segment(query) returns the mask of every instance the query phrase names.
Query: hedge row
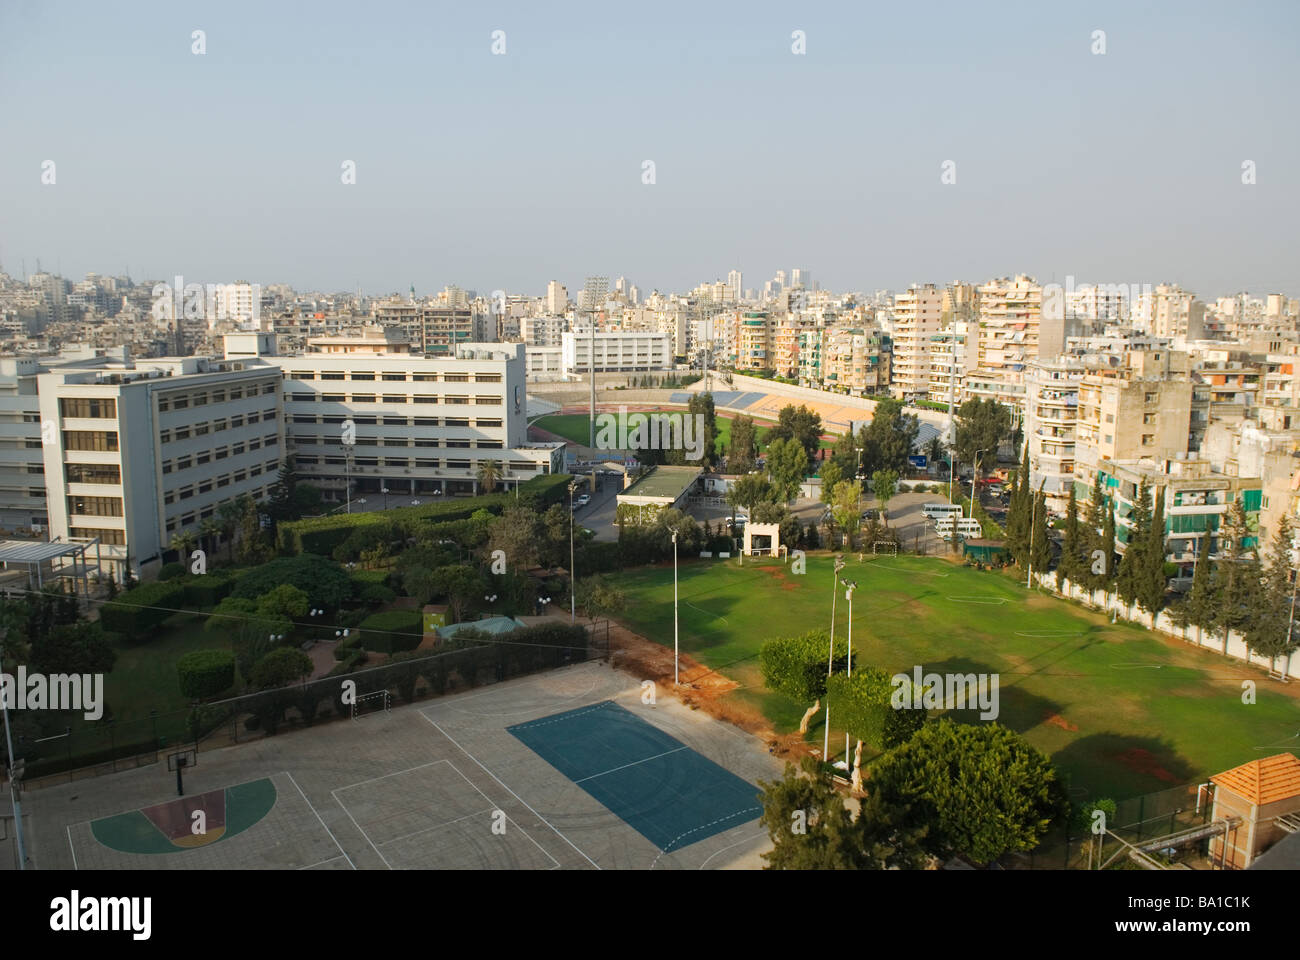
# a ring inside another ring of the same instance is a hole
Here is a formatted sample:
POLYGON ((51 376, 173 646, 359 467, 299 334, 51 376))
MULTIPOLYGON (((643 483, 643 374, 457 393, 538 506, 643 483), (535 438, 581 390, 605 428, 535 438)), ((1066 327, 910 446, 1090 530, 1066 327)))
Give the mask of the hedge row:
MULTIPOLYGON (((306 552, 329 556, 356 529, 379 524, 406 524, 415 525, 431 521, 464 520, 481 508, 497 514, 510 502, 515 501, 515 493, 511 491, 470 497, 436 501, 415 507, 402 507, 389 510, 336 515, 281 523, 278 527, 278 545, 281 552, 292 554, 306 552)), ((531 479, 519 485, 518 497, 529 497, 541 510, 565 497, 570 477, 566 474, 545 474, 531 479)))
POLYGON ((193 651, 185 654, 178 659, 177 666, 181 693, 189 699, 205 699, 213 697, 231 688, 235 680, 235 659, 232 653, 226 650, 210 649, 193 651))
POLYGON ((145 583, 119 594, 117 598, 103 605, 100 616, 101 623, 105 629, 122 635, 128 641, 146 636, 156 629, 175 612, 185 607, 184 584, 174 581, 145 583))
POLYGON ((420 610, 391 610, 370 615, 361 624, 361 644, 368 650, 385 653, 395 653, 412 650, 419 646, 423 636, 423 619, 420 610))

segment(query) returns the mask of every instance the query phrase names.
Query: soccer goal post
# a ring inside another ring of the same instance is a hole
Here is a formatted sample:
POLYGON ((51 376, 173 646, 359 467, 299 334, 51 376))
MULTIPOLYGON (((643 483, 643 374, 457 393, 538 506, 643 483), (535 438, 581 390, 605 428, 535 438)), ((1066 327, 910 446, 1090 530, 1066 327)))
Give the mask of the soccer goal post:
POLYGON ((356 721, 374 713, 382 712, 386 714, 390 711, 391 699, 389 691, 385 690, 360 695, 352 702, 352 719, 356 721))

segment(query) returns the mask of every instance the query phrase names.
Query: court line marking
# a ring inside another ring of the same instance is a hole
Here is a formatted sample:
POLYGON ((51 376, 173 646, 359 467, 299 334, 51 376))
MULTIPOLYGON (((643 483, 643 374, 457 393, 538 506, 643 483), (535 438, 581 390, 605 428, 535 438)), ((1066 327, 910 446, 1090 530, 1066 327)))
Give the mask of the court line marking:
POLYGON ((597 705, 584 709, 570 712, 563 716, 538 720, 516 725, 519 729, 532 729, 551 724, 566 721, 588 713, 604 709, 614 703, 611 699, 597 705))
POLYGON ((332 862, 340 858, 340 854, 307 866, 296 868, 299 870, 308 870, 321 865, 332 862))
MULTIPOLYGON (((529 707, 503 713, 477 713, 473 711, 461 709, 453 703, 447 703, 447 707, 467 716, 483 718, 502 718, 522 715, 532 712, 533 708, 529 707)), ((587 689, 568 695, 555 697, 558 703, 562 703, 586 698, 592 694, 596 686, 596 678, 593 677, 587 689)), ((473 695, 475 696, 487 695, 485 694, 473 695)))
POLYGON ((427 721, 463 753, 501 786, 543 823, 595 868, 602 868, 566 836, 517 794, 498 777, 451 736, 436 722, 425 715, 427 721))
POLYGON ((624 764, 606 771, 588 776, 577 780, 571 781, 576 784, 580 784, 589 780, 595 779, 617 771, 664 757, 690 748, 685 744, 679 747, 660 754, 624 764))
POLYGON ((697 826, 677 836, 664 847, 652 863, 649 869, 653 869, 659 860, 680 840, 684 837, 722 822, 740 816, 756 812, 761 816, 764 809, 760 806, 754 806, 716 819, 708 823, 697 826))
POLYGON ((331 795, 335 802, 349 819, 357 830, 371 847, 387 868, 391 871, 393 868, 383 855, 365 830, 359 825, 346 806, 332 789, 331 795))
POLYGON ((746 838, 743 838, 725 846, 709 856, 700 866, 698 870, 704 870, 711 860, 727 850, 738 845, 766 837, 768 832, 764 831, 746 838))
POLYGON ((727 618, 715 615, 709 612, 689 601, 685 601, 685 604, 713 619, 719 620, 724 623, 728 623, 727 618))
POLYGON ((355 864, 339 842, 314 806, 306 796, 305 793, 288 771, 281 771, 294 786, 312 811, 342 854, 348 861, 354 871, 357 869, 355 864))
POLYGON ((339 793, 360 786, 401 775, 441 763, 451 763, 445 759, 441 759, 418 765, 378 777, 371 778, 331 790, 331 793, 339 793))
POLYGON ((490 813, 499 808, 494 806, 483 810, 475 811, 452 820, 430 826, 380 843, 379 846, 384 846, 414 837, 427 832, 458 823, 464 820, 490 813))
POLYGON ((77 863, 75 852, 75 846, 73 843, 71 832, 71 828, 72 824, 68 824, 66 828, 68 840, 72 857, 74 870, 79 870, 77 863))

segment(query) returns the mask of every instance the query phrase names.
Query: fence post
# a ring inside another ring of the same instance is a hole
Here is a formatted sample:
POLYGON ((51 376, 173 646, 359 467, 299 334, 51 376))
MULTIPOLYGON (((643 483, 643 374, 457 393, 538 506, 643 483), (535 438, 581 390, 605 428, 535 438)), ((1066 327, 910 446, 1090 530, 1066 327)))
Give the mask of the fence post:
POLYGON ((110 740, 110 753, 113 770, 116 773, 116 759, 115 736, 115 721, 111 721, 108 725, 110 740))

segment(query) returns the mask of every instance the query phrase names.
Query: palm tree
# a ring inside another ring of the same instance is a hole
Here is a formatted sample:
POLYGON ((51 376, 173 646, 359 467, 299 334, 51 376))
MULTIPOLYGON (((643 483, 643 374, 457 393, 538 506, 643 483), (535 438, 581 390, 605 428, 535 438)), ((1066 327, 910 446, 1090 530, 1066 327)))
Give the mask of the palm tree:
POLYGON ((217 509, 217 516, 221 534, 227 540, 229 555, 229 560, 232 564, 234 560, 234 543, 235 533, 238 528, 244 510, 236 500, 221 504, 217 509))
POLYGON ((204 550, 209 554, 214 552, 222 531, 221 522, 214 517, 209 517, 201 521, 199 531, 204 550))
POLYGON ((170 545, 170 549, 178 551, 181 563, 187 562, 197 543, 197 535, 191 530, 185 530, 173 536, 170 545))
POLYGON ((477 478, 486 493, 493 493, 502 475, 501 465, 498 461, 491 460, 480 463, 477 473, 477 478))

